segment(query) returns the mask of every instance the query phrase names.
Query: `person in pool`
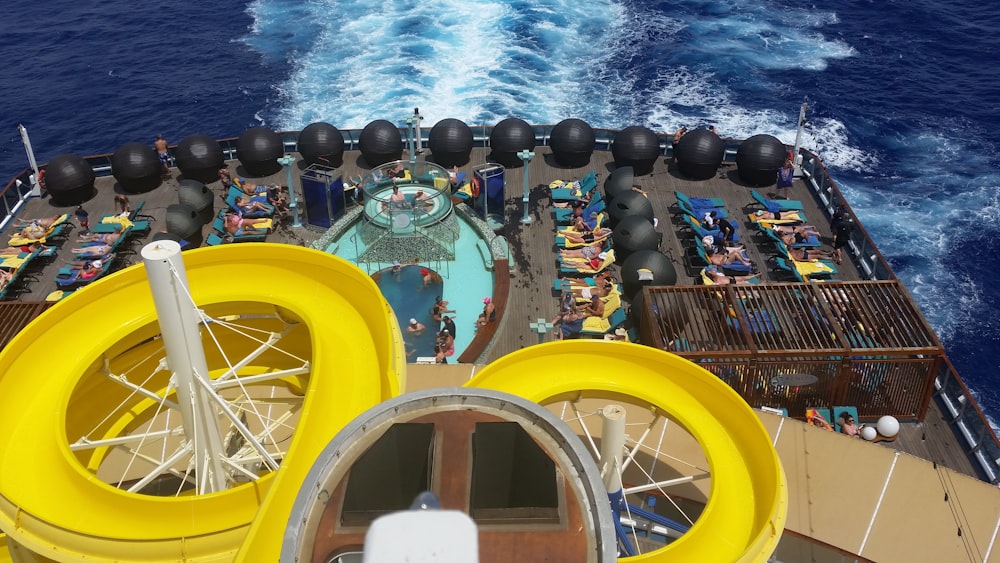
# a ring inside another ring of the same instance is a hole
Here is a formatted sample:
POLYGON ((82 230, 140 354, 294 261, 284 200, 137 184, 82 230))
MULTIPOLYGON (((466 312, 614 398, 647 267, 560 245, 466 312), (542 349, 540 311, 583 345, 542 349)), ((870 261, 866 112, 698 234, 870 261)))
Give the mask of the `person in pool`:
POLYGON ((419 322, 414 318, 410 318, 409 324, 406 328, 406 332, 416 335, 422 334, 426 328, 426 326, 419 322))

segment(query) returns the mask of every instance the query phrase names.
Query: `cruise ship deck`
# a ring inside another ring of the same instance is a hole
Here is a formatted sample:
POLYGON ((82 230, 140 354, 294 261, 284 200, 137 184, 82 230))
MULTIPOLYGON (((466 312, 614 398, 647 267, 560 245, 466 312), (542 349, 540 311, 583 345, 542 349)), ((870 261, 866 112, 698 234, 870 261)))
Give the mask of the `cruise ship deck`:
MULTIPOLYGON (((540 319, 552 319, 558 311, 558 300, 551 289, 558 274, 555 249, 552 244, 555 229, 547 187, 553 180, 575 180, 595 170, 600 186, 615 167, 611 151, 595 151, 587 167, 565 168, 556 164, 547 147, 539 146, 529 167, 529 224, 521 224, 523 168, 506 170, 506 225, 501 233, 507 238, 510 250, 510 268, 497 261, 495 291, 500 316, 498 322, 484 331, 493 338, 475 341, 462 359, 471 363, 488 363, 508 353, 553 337, 552 333, 540 336, 530 325, 540 319)), ((662 239, 660 250, 675 266, 679 285, 701 285, 696 269, 691 269, 685 258, 697 241, 674 217, 677 190, 693 197, 722 197, 731 216, 739 222, 737 230, 765 283, 795 283, 789 273, 774 269, 775 247, 760 240, 746 215, 758 207, 752 206, 751 188, 742 182, 734 164, 727 161, 714 178, 700 182, 686 179, 671 166, 668 157, 658 159, 651 174, 635 178, 635 185, 645 191, 654 209, 662 239)), ((904 423, 897 441, 884 444, 980 479, 936 401, 931 401, 923 423, 904 423)), ((70 249, 77 246, 79 228, 73 228, 66 236, 49 242, 60 249, 56 257, 38 261, 14 293, 15 300, 26 303, 5 305, 2 317, 12 325, 6 333, 0 332, 0 347, 13 335, 22 320, 31 317, 39 308, 26 302, 41 302, 56 289, 55 272, 70 258, 70 249), (19 316, 12 312, 24 309, 19 316)), ((142 212, 152 220, 152 233, 163 230, 166 207, 177 202, 178 171, 174 169, 174 178, 146 194, 130 195, 132 206, 144 201, 142 212)), ((829 249, 833 237, 822 205, 799 178, 787 197, 803 201, 805 214, 822 234, 823 247, 829 249)), ((113 211, 117 187, 111 175, 98 178, 96 195, 84 205, 93 218, 113 211)), ((306 245, 318 239, 322 232, 311 228, 293 228, 287 216, 268 237, 269 242, 306 245)), ((73 208, 54 207, 47 197, 30 199, 18 217, 33 218, 73 212, 73 208)), ((139 262, 138 249, 151 240, 152 234, 133 237, 116 258, 115 268, 139 262)), ((848 282, 866 279, 858 265, 846 258, 839 268, 838 279, 848 282)), ((357 152, 347 152, 341 172, 346 177, 363 175, 357 152)), ((486 162, 489 148, 475 148, 465 171, 486 162)), ((285 184, 284 170, 270 177, 255 179, 258 183, 285 184)), ((231 169, 243 174, 238 161, 228 161, 231 169)), ((769 198, 774 187, 757 189, 769 198)), ((208 187, 219 193, 221 186, 217 181, 208 187)), ((12 229, 8 227, 1 235, 8 237, 12 229)), ((216 208, 224 204, 218 198, 216 208)))

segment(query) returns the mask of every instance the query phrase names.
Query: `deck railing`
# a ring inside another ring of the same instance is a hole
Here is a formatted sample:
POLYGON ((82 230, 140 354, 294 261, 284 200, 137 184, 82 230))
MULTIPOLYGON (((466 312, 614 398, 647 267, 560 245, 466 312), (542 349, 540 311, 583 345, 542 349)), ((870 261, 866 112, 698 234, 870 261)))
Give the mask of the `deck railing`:
MULTIPOLYGON (((937 397, 947 413, 954 417, 953 424, 957 433, 969 447, 969 454, 991 482, 1000 483, 1000 440, 958 374, 947 359, 943 363, 936 383, 937 397)), ((817 156, 806 149, 800 149, 802 178, 805 183, 821 202, 829 217, 841 205, 854 217, 857 227, 850 238, 849 247, 864 275, 873 280, 895 280, 895 275, 859 221, 845 198, 817 156)), ((0 229, 4 229, 31 195, 30 169, 25 169, 9 181, 0 192, 0 229)), ((98 177, 111 175, 111 153, 84 157, 98 177)), ((471 125, 474 147, 489 148, 492 126, 484 124, 471 125)), ((595 150, 610 150, 617 132, 609 129, 595 129, 595 150)), ((359 150, 361 130, 340 130, 345 142, 345 151, 359 150)), ((538 145, 547 147, 554 125, 534 125, 533 129, 538 145)), ((236 159, 236 136, 218 140, 227 160, 236 159)), ((298 131, 281 131, 281 135, 286 152, 296 152, 298 131)), ((726 139, 725 162, 735 161, 740 140, 726 139)), ((672 134, 659 134, 661 153, 665 156, 671 156, 672 134)), ((422 144, 426 147, 431 127, 421 129, 422 144)), ((406 127, 400 129, 402 137, 406 139, 406 127)))

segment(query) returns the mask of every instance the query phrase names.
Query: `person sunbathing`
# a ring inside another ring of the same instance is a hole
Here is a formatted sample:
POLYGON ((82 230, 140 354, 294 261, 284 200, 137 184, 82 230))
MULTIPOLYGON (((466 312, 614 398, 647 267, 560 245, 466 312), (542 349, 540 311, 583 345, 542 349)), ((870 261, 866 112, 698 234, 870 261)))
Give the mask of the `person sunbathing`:
POLYGON ((854 419, 853 415, 846 411, 844 411, 839 415, 840 433, 857 438, 860 438, 860 430, 854 419))
POLYGON ((805 237, 814 236, 819 236, 820 234, 816 227, 812 225, 782 226, 784 225, 774 225, 770 228, 778 234, 783 236, 791 234, 798 234, 805 237))
POLYGON ((576 258, 580 258, 590 260, 597 257, 603 250, 603 243, 597 242, 575 249, 560 250, 560 258, 563 260, 576 258))
POLYGON ((578 232, 570 230, 565 230, 559 231, 559 234, 565 238, 567 242, 575 244, 589 244, 597 240, 603 239, 611 235, 611 229, 609 228, 603 227, 592 231, 582 232, 578 232))
POLYGON ((719 266, 731 264, 737 261, 748 266, 753 265, 746 256, 744 248, 724 246, 716 243, 714 238, 710 234, 702 239, 703 246, 710 263, 719 266))
POLYGON ((45 246, 38 242, 33 242, 29 244, 16 247, 11 247, 0 249, 0 255, 18 255, 22 253, 28 253, 33 252, 36 250, 48 250, 50 247, 45 246))
POLYGON ((100 257, 110 253, 112 249, 111 245, 103 244, 98 245, 72 249, 72 252, 78 256, 83 257, 100 257))
POLYGON ((94 279, 102 273, 105 265, 115 258, 115 254, 109 254, 99 259, 95 260, 73 261, 68 264, 68 269, 78 273, 78 278, 84 280, 94 279))
POLYGON ((4 289, 10 282, 13 277, 13 273, 5 268, 0 268, 0 290, 4 289))
POLYGON ((44 227, 40 224, 36 222, 32 222, 23 227, 17 234, 20 238, 35 241, 39 241, 45 239, 49 232, 49 227, 44 227))
POLYGON ((703 271, 715 285, 742 284, 750 283, 755 279, 759 278, 761 274, 759 273, 748 276, 726 276, 717 266, 713 265, 703 269, 703 271))
POLYGON ((800 248, 788 248, 788 256, 795 261, 831 260, 835 259, 835 254, 831 251, 818 249, 800 248))
POLYGON ((288 201, 284 194, 286 190, 281 186, 276 185, 267 187, 267 197, 268 201, 277 211, 282 212, 289 210, 288 201))
POLYGON ((83 243, 102 243, 110 245, 114 244, 122 235, 121 231, 112 233, 81 235, 78 242, 83 243))
POLYGON ((579 333, 582 329, 584 317, 574 309, 559 315, 550 322, 554 327, 558 327, 558 332, 556 332, 556 337, 559 341, 569 336, 579 333))
POLYGON ((602 299, 598 296, 593 296, 590 302, 584 310, 584 316, 591 316, 600 318, 604 316, 605 312, 605 305, 602 299))
POLYGON ((65 220, 65 215, 55 215, 57 216, 29 219, 16 219, 16 224, 29 226, 36 225, 46 230, 65 220))
POLYGON ((802 221, 802 217, 798 211, 779 211, 773 212, 762 210, 757 210, 752 217, 752 221, 758 222, 761 221, 775 221, 800 222, 802 221))
POLYGON ((226 214, 224 222, 224 228, 226 233, 233 236, 240 236, 244 234, 252 234, 267 233, 266 227, 257 227, 257 225, 264 224, 269 219, 251 219, 242 217, 236 214, 226 214), (252 233, 246 231, 254 231, 252 233))
POLYGON ((262 203, 258 201, 253 201, 245 197, 237 197, 234 203, 237 211, 244 215, 248 214, 261 212, 262 213, 268 214, 272 212, 272 210, 262 203))

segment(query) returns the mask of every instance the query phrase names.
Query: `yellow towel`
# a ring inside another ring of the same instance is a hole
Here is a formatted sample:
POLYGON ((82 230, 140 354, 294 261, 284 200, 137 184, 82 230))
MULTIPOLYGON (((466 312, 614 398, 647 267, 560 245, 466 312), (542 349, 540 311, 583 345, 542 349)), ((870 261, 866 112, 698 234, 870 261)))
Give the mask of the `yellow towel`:
POLYGON ((794 263, 797 271, 804 277, 817 274, 833 273, 835 271, 825 264, 820 262, 805 262, 795 261, 794 263))
POLYGON ((749 214, 748 216, 751 222, 758 223, 767 228, 773 228, 774 225, 781 225, 804 222, 804 218, 797 212, 790 212, 782 213, 782 219, 764 219, 759 217, 754 213, 749 214))
POLYGON ((26 262, 27 258, 19 256, 9 256, 0 261, 0 266, 7 268, 14 269, 18 269, 26 262))
POLYGON ((582 326, 582 331, 604 333, 610 329, 610 324, 605 318, 591 317, 586 317, 582 326))
POLYGON ((103 224, 121 224, 123 228, 127 228, 133 226, 134 224, 128 217, 116 215, 117 216, 105 217, 101 220, 103 224))

